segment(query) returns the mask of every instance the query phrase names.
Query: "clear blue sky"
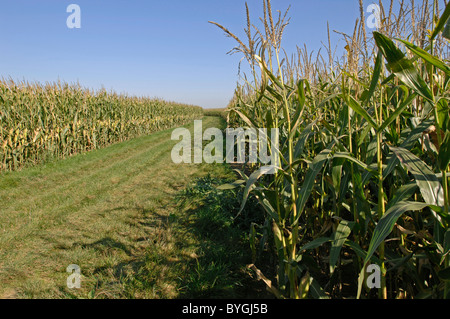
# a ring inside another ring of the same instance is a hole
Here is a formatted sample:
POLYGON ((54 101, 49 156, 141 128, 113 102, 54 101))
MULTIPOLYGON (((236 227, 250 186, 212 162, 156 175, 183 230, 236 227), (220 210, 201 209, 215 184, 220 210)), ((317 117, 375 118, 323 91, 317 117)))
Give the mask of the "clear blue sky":
MULTIPOLYGON (((209 24, 208 20, 219 22, 242 37, 245 24, 245 0, 127 0, 70 0, 0 0, 0 77, 39 82, 52 82, 60 80, 68 82, 79 82, 82 86, 94 89, 104 88, 131 95, 158 97, 163 99, 209 107, 225 107, 232 96, 237 79, 237 67, 241 56, 225 54, 235 45, 234 40, 225 37, 222 31, 213 25, 209 24), (81 29, 69 29, 66 25, 67 14, 66 9, 71 2, 81 7, 81 29)), ((288 52, 293 52, 295 45, 307 44, 309 50, 318 50, 322 42, 327 43, 327 20, 333 29, 352 34, 355 20, 359 15, 358 0, 272 0, 273 9, 284 11, 291 4, 291 22, 285 31, 284 45, 288 52)), ((254 23, 262 14, 262 0, 247 0, 254 23)), ((333 35, 334 45, 339 40, 339 35, 333 35)))

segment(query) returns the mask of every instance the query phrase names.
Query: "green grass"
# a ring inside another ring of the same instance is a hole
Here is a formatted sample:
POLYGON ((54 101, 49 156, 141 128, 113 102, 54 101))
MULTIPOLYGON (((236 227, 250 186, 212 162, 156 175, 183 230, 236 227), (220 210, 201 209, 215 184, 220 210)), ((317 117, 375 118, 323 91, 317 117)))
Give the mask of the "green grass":
POLYGON ((183 283, 184 288, 182 296, 190 298, 216 298, 220 297, 247 298, 251 297, 255 298, 266 297, 264 284, 260 283, 256 284, 252 279, 251 273, 244 266, 252 262, 249 244, 249 226, 251 222, 260 221, 263 216, 262 211, 256 207, 256 201, 252 201, 248 208, 242 214, 238 215, 240 203, 243 193, 242 189, 234 191, 227 190, 223 191, 216 189, 216 186, 231 182, 230 178, 219 178, 208 175, 197 179, 179 195, 180 205, 186 213, 183 220, 189 225, 189 231, 199 242, 197 253, 198 257, 192 265, 194 271, 184 278, 183 283))
MULTIPOLYGON (((181 206, 179 202, 180 196, 188 194, 185 188, 197 179, 208 175, 225 180, 232 178, 232 171, 225 165, 189 164, 177 165, 172 163, 170 152, 176 141, 171 140, 171 130, 166 130, 94 151, 38 166, 0 175, 0 298, 175 298, 186 295, 202 295, 201 291, 220 286, 233 288, 222 295, 233 296, 238 285, 232 280, 243 281, 230 273, 240 267, 237 263, 232 267, 229 259, 237 256, 227 255, 231 248, 230 244, 213 238, 205 241, 205 231, 195 224, 204 217, 196 216, 195 202, 181 206), (82 276, 81 289, 69 289, 66 285, 67 274, 66 267, 71 264, 80 265, 82 276), (215 249, 214 256, 205 256, 206 244, 215 249), (216 280, 223 272, 227 273, 225 282, 216 280)), ((204 117, 203 128, 214 127, 224 127, 224 121, 216 117, 204 117)), ((232 238, 233 245, 245 243, 245 237, 239 235, 232 238)), ((228 217, 216 217, 218 225, 223 223, 228 217)), ((229 232, 232 225, 226 223, 222 226, 229 232)), ((193 124, 185 126, 193 130, 193 124)))

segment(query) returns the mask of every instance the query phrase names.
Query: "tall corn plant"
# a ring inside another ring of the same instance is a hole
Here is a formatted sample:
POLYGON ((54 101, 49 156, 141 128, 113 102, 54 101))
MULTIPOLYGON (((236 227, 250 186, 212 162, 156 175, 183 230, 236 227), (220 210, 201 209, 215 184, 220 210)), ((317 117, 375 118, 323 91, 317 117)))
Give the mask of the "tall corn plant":
MULTIPOLYGON (((237 37, 221 25, 214 23, 240 44, 237 50, 245 53, 251 66, 255 65, 259 66, 259 73, 252 67, 254 82, 251 84, 247 82, 247 86, 252 88, 253 104, 249 106, 248 101, 241 94, 237 94, 237 106, 230 109, 250 128, 278 129, 280 133, 279 142, 279 149, 272 149, 271 152, 277 152, 281 160, 276 172, 272 178, 263 177, 265 168, 258 169, 248 177, 240 172, 246 181, 242 209, 252 190, 266 212, 268 221, 271 226, 278 257, 278 288, 271 287, 272 291, 279 297, 302 298, 306 297, 313 280, 307 272, 300 278, 298 274, 305 270, 299 263, 302 257, 302 250, 298 250, 298 244, 303 236, 300 232, 300 220, 315 183, 315 178, 326 161, 335 142, 331 140, 327 149, 318 154, 308 170, 305 178, 299 188, 299 178, 304 170, 300 156, 308 139, 312 135, 313 125, 308 126, 301 134, 300 129, 308 97, 312 98, 308 81, 304 80, 293 82, 283 78, 282 64, 287 58, 281 59, 281 47, 280 43, 284 29, 287 24, 285 17, 280 14, 277 21, 273 19, 270 0, 264 2, 264 33, 253 26, 258 36, 259 48, 251 49, 253 41, 247 46, 237 37), (265 179, 264 183, 259 181, 265 179)), ((251 26, 248 18, 248 31, 251 26)), ((249 41, 253 38, 249 35, 249 41)))
MULTIPOLYGON (((413 202, 399 201, 391 205, 385 215, 384 208, 379 216, 381 217, 374 231, 364 263, 368 262, 376 249, 380 247, 380 256, 382 264, 384 257, 383 246, 384 240, 391 232, 398 218, 407 211, 420 210, 429 205, 436 220, 435 235, 435 241, 442 247, 449 248, 447 235, 439 239, 439 233, 448 234, 449 228, 447 175, 449 161, 448 118, 448 90, 434 86, 434 77, 440 75, 434 73, 434 66, 444 72, 446 76, 450 76, 449 67, 438 58, 432 55, 433 49, 433 40, 443 28, 450 15, 450 5, 448 5, 430 37, 430 53, 404 40, 399 40, 417 56, 423 59, 429 69, 428 78, 429 86, 412 62, 396 46, 392 40, 378 32, 373 33, 378 48, 388 62, 388 69, 405 85, 416 95, 422 97, 424 103, 429 103, 433 111, 431 116, 434 116, 434 130, 436 130, 438 151, 437 158, 437 169, 441 171, 441 182, 431 168, 420 159, 405 148, 397 147, 389 147, 393 153, 415 178, 424 202, 413 202)), ((399 106, 381 126, 379 121, 375 129, 379 132, 386 128, 405 108, 399 106)), ((385 282, 383 279, 381 297, 386 298, 386 289, 385 282)), ((361 272, 358 287, 358 297, 360 296, 363 276, 361 272)), ((446 282, 443 297, 448 298, 449 286, 446 282)), ((447 251, 443 256, 445 261, 445 267, 449 267, 447 251)), ((385 177, 380 169, 379 176, 381 183, 385 177)), ((383 276, 386 270, 382 267, 383 276)), ((382 191, 382 185, 379 191, 382 191)))
MULTIPOLYGON (((252 26, 258 37, 246 46, 225 28, 215 23, 240 43, 237 50, 245 53, 252 66, 259 65, 259 73, 252 67, 254 82, 247 81, 237 92, 229 110, 239 118, 237 123, 255 127, 278 127, 281 133, 279 154, 282 160, 281 169, 270 179, 258 169, 248 177, 241 173, 246 181, 243 205, 250 192, 254 193, 267 213, 265 232, 271 230, 279 260, 277 281, 278 289, 265 279, 276 296, 297 298, 312 297, 323 298, 329 295, 337 277, 342 275, 341 257, 343 251, 352 258, 358 278, 356 297, 361 297, 368 262, 379 264, 382 274, 379 298, 386 298, 389 294, 427 296, 432 294, 430 286, 438 287, 447 280, 449 243, 446 173, 448 169, 448 138, 446 134, 448 127, 448 66, 425 47, 420 48, 401 40, 414 56, 409 60, 386 34, 400 34, 400 22, 396 21, 397 31, 391 25, 382 27, 374 35, 373 65, 369 64, 368 47, 364 36, 364 56, 362 67, 358 63, 358 27, 348 42, 347 62, 344 66, 321 67, 320 58, 315 64, 301 51, 306 63, 300 68, 286 57, 280 61, 279 42, 274 42, 275 26, 284 29, 281 16, 275 24, 271 16, 270 1, 264 1, 264 33, 252 26), (407 281, 400 284, 409 290, 393 292, 393 270, 412 279, 412 285, 407 281), (425 259, 433 265, 430 276, 419 264, 425 259), (394 227, 400 239, 400 244, 387 239, 394 227), (329 279, 323 280, 324 265, 321 260, 325 253, 329 279), (437 138, 437 129, 441 129, 441 144, 437 138), (430 222, 433 226, 432 235, 428 235, 430 222), (246 50, 257 42, 257 49, 246 50), (415 231, 408 224, 414 221, 415 231), (321 73, 328 68, 331 73, 321 73)), ((448 6, 436 24, 431 40, 441 31, 448 15, 448 6)), ((398 17, 404 16, 403 4, 398 17)), ((393 14, 390 8, 388 15, 390 21, 393 14)), ((253 225, 251 234, 257 233, 253 225)), ((448 295, 446 286, 443 295, 448 295)))

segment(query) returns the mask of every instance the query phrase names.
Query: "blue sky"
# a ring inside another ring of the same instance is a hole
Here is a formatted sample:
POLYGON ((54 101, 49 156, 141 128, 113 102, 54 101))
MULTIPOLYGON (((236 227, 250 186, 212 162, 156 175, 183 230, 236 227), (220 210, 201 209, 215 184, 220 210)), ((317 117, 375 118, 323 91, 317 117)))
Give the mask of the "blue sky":
MULTIPOLYGON (((240 56, 226 54, 235 44, 233 40, 224 36, 223 32, 207 21, 211 20, 222 24, 241 37, 245 24, 245 0, 218 1, 214 0, 127 0, 70 0, 0 0, 0 28, 2 32, 0 47, 0 77, 41 83, 59 81, 78 82, 83 86, 96 90, 103 87, 119 93, 162 98, 167 100, 199 105, 206 108, 225 107, 232 96, 238 78, 237 73, 240 56), (66 25, 67 14, 66 9, 71 2, 81 7, 81 29, 69 29, 66 25)), ((327 40, 327 20, 333 29, 352 34, 355 20, 359 15, 358 0, 272 0, 273 9, 284 11, 291 4, 291 22, 285 32, 284 46, 288 52, 293 52, 296 45, 307 44, 309 50, 318 50, 327 40)), ((247 0, 254 23, 262 14, 262 0, 247 0)), ((333 45, 337 44, 340 36, 333 34, 333 45)))

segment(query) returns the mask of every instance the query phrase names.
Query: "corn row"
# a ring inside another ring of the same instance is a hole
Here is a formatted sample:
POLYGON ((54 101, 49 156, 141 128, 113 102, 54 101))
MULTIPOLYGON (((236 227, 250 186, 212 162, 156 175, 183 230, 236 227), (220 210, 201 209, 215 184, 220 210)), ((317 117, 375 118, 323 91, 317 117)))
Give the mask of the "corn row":
POLYGON ((110 144, 127 140, 131 138, 184 124, 203 115, 203 109, 196 106, 186 105, 154 99, 121 95, 104 91, 95 92, 76 85, 70 85, 66 83, 43 84, 16 83, 12 81, 0 81, 0 171, 15 170, 21 167, 26 163, 37 163, 50 156, 60 158, 103 147, 110 144))

